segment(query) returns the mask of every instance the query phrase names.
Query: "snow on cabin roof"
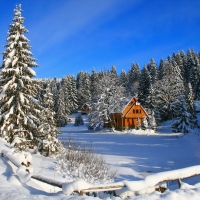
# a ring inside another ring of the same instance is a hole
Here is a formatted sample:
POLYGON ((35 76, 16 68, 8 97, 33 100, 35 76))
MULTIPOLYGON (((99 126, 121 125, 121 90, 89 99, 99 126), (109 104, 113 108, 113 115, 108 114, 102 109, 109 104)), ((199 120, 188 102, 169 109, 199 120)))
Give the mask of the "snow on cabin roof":
POLYGON ((122 98, 121 101, 118 102, 117 105, 114 106, 110 111, 110 113, 122 113, 122 112, 124 109, 133 98, 134 97, 128 97, 126 98, 122 98))

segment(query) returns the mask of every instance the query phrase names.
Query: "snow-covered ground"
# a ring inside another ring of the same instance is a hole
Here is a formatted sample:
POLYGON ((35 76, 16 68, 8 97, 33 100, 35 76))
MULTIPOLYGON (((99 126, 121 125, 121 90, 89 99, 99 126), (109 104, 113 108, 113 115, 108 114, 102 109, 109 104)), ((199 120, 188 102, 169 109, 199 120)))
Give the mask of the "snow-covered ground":
MULTIPOLYGON (((116 181, 121 181, 126 180, 130 181, 139 180, 143 180, 146 176, 160 172, 188 167, 195 165, 200 165, 200 143, 197 136, 193 134, 189 134, 185 136, 181 134, 172 134, 169 128, 170 122, 163 124, 158 130, 156 134, 149 131, 138 131, 116 132, 102 131, 98 132, 94 131, 89 131, 86 124, 82 126, 74 126, 74 122, 71 122, 65 127, 59 129, 62 134, 58 135, 60 140, 66 140, 70 137, 75 140, 84 143, 92 143, 98 150, 98 152, 104 155, 108 164, 113 168, 117 170, 117 174, 116 181)), ((83 196, 67 196, 62 193, 61 189, 42 183, 32 179, 26 183, 21 183, 16 175, 16 169, 5 157, 0 159, 0 199, 12 200, 19 199, 46 199, 98 199, 98 198, 83 196)), ((162 194, 155 192, 149 195, 140 195, 136 197, 131 197, 131 199, 154 199, 200 199, 200 186, 193 187, 186 185, 189 184, 195 185, 193 184, 200 182, 200 177, 196 177, 188 179, 182 181, 187 184, 183 184, 182 189, 177 189, 177 182, 171 183, 168 185, 170 190, 162 194)), ((51 158, 46 158, 38 155, 33 155, 32 162, 34 173, 45 176, 49 178, 61 181, 68 181, 60 174, 54 170, 55 160, 51 158)), ((9 145, 0 138, 0 151, 3 149, 9 149, 9 145)), ((75 115, 71 115, 73 121, 74 121, 75 115)), ((104 199, 110 199, 107 194, 104 199)), ((111 199, 121 199, 116 196, 111 199)), ((86 123, 86 116, 83 117, 86 123)), ((199 132, 199 128, 194 131, 199 132)))

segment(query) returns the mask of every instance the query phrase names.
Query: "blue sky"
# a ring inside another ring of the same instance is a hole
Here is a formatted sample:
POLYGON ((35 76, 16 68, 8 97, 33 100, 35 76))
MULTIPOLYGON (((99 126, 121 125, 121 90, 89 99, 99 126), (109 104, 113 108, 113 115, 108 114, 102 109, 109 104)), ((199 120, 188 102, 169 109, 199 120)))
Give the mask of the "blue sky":
POLYGON ((31 41, 32 51, 39 65, 35 70, 38 78, 51 77, 56 77, 60 78, 68 74, 75 75, 81 70, 91 72, 93 68, 97 71, 106 69, 110 69, 114 64, 119 74, 123 68, 127 73, 130 68, 132 62, 138 62, 141 68, 153 58, 158 64, 161 58, 166 59, 169 54, 183 50, 186 52, 188 48, 194 49, 196 52, 200 51, 200 0, 107 0, 8 0, 2 0, 0 8, 0 25, 1 29, 0 38, 0 52, 4 51, 3 47, 6 43, 7 32, 13 17, 13 11, 16 4, 21 3, 24 11, 22 15, 26 18, 24 25, 30 32, 25 36, 31 41))

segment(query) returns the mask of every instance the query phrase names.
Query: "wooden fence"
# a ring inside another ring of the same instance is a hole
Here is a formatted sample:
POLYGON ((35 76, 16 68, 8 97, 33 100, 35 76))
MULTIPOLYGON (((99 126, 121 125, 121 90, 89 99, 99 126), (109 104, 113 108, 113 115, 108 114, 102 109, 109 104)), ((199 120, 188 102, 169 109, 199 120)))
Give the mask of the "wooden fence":
MULTIPOLYGON (((162 186, 162 183, 172 182, 173 181, 177 181, 179 188, 181 185, 181 179, 183 179, 199 175, 200 173, 200 165, 196 165, 198 166, 194 166, 177 170, 168 171, 166 176, 166 172, 162 172, 155 174, 147 176, 144 180, 134 181, 128 181, 118 182, 107 184, 91 185, 87 188, 85 188, 80 191, 72 191, 80 194, 78 195, 83 195, 83 193, 88 193, 104 191, 105 192, 111 191, 115 194, 116 191, 121 189, 125 187, 130 189, 130 191, 136 192, 147 189, 146 184, 149 180, 153 180, 151 184, 152 184, 151 187, 158 191, 163 192, 168 188, 162 186), (169 175, 171 174, 175 174, 173 178, 169 175), (138 185, 142 185, 139 187, 138 189, 138 185)), ((31 178, 42 182, 59 188, 63 188, 63 184, 66 182, 56 181, 55 179, 51 179, 40 175, 34 174, 31 174, 31 178)), ((2 157, 7 157, 15 166, 19 168, 21 166, 22 166, 20 162, 16 160, 16 159, 12 153, 6 150, 2 150, 3 151, 1 153, 2 157)))

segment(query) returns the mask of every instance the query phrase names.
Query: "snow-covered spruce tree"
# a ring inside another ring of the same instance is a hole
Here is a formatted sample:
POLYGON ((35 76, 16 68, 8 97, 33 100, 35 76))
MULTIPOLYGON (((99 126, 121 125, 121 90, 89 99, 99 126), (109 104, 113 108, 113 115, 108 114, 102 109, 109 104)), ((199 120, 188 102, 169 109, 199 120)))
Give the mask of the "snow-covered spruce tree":
POLYGON ((114 65, 111 67, 111 71, 110 72, 113 79, 117 79, 118 78, 117 73, 116 67, 114 65))
POLYGON ((146 101, 148 96, 149 89, 151 84, 151 76, 146 66, 146 64, 141 72, 139 83, 138 92, 138 97, 142 105, 145 106, 146 101))
POLYGON ((127 84, 127 76, 125 70, 122 70, 119 78, 120 83, 122 87, 126 88, 127 84))
POLYGON ((88 102, 91 96, 90 88, 91 86, 90 78, 90 74, 87 72, 83 74, 82 85, 79 89, 78 92, 78 98, 79 106, 81 107, 86 103, 88 102))
POLYGON ((164 63, 163 59, 160 59, 160 63, 158 69, 158 80, 161 80, 163 77, 164 63))
POLYGON ((47 84, 47 88, 45 90, 44 98, 42 106, 43 106, 43 109, 40 114, 41 118, 39 119, 42 120, 40 125, 38 126, 38 130, 41 134, 39 138, 37 139, 41 142, 38 145, 39 149, 41 149, 41 153, 46 156, 49 156, 59 151, 60 145, 61 145, 57 138, 57 136, 59 133, 56 127, 55 121, 54 118, 55 113, 54 112, 52 109, 54 103, 53 100, 53 96, 51 92, 50 94, 50 90, 47 84))
POLYGON ((67 75, 69 76, 67 76, 68 80, 68 92, 69 106, 70 104, 69 110, 72 112, 77 112, 78 106, 77 93, 76 84, 76 80, 74 76, 67 75))
POLYGON ((147 66, 148 69, 151 77, 151 83, 153 84, 157 81, 158 77, 158 73, 156 64, 153 58, 152 57, 148 65, 147 66))
POLYGON ((156 125, 156 123, 155 119, 156 119, 158 123, 160 120, 159 106, 157 104, 157 98, 156 94, 157 92, 152 84, 150 84, 150 86, 146 103, 146 107, 149 117, 150 127, 154 127, 153 129, 155 129, 156 125), (152 123, 152 126, 151 125, 152 123))
POLYGON ((63 90, 61 84, 59 84, 58 89, 58 94, 57 99, 55 105, 56 105, 55 108, 55 113, 56 113, 55 115, 56 123, 58 127, 62 127, 66 125, 67 123, 67 114, 65 108, 65 99, 63 90))
POLYGON ((140 69, 138 63, 134 64, 133 62, 131 66, 131 67, 128 73, 128 78, 127 89, 129 92, 131 96, 137 96, 138 92, 139 81, 140 77, 140 72, 141 74, 140 69))
POLYGON ((83 95, 84 84, 83 86, 84 78, 84 74, 81 70, 77 75, 76 82, 77 94, 78 108, 80 109, 83 105, 85 102, 84 97, 83 99, 84 93, 83 95))
POLYGON ((75 121, 74 126, 77 126, 85 124, 84 123, 83 119, 81 115, 82 114, 78 114, 75 118, 75 121))
MULTIPOLYGON (((63 101, 65 111, 63 112, 67 115, 70 115, 71 114, 70 107, 71 109, 71 105, 69 99, 68 89, 69 81, 68 77, 64 76, 62 79, 60 85, 59 83, 59 88, 62 89, 63 95, 62 99, 63 101)), ((62 94, 58 94, 57 97, 58 99, 58 95, 60 99, 61 98, 60 95, 62 94)), ((60 101, 59 99, 57 102, 60 101)))
POLYGON ((180 54, 179 51, 177 54, 173 54, 172 58, 177 64, 178 65, 181 72, 181 76, 182 76, 184 82, 186 81, 184 80, 185 74, 185 67, 183 63, 183 60, 185 56, 183 50, 180 54))
POLYGON ((157 108, 156 112, 159 112, 162 121, 169 120, 173 119, 179 116, 180 109, 181 105, 181 100, 186 98, 184 96, 185 90, 180 70, 178 66, 175 61, 171 61, 171 57, 168 57, 168 59, 165 63, 163 74, 163 78, 154 85, 156 94, 156 101, 157 105, 156 106, 157 108))
POLYGON ((150 117, 149 120, 149 126, 152 130, 156 130, 157 128, 157 124, 155 119, 155 115, 154 112, 152 112, 150 117))
MULTIPOLYGON (((23 35, 29 31, 23 26, 24 21, 24 17, 21 16, 22 8, 21 10, 21 5, 17 5, 14 11, 14 15, 13 22, 10 26, 7 39, 6 50, 3 54, 3 60, 2 71, 0 75, 0 114, 1 136, 14 146, 17 150, 21 151, 26 150, 31 146, 38 146, 39 141, 43 140, 43 137, 46 132, 39 131, 38 127, 42 125, 43 121, 43 117, 41 114, 43 107, 39 105, 39 101, 35 99, 39 87, 36 81, 31 78, 37 75, 35 73, 31 68, 37 65, 36 60, 32 58, 32 54, 30 51, 29 40, 23 35)), ((42 151, 43 147, 42 144, 38 150, 42 151)), ((47 119, 44 123, 50 123, 47 119)), ((56 138, 57 134, 56 132, 55 136, 56 138)))
POLYGON ((147 119, 148 118, 144 117, 142 122, 141 127, 142 130, 146 130, 148 128, 148 124, 147 119))
POLYGON ((96 96, 93 97, 89 103, 89 107, 90 107, 92 111, 90 112, 89 117, 90 122, 88 128, 91 129, 97 129, 102 128, 105 122, 107 123, 110 122, 110 114, 112 110, 124 95, 124 88, 117 84, 116 83, 116 79, 111 76, 109 75, 111 74, 104 74, 102 78, 99 81, 99 83, 96 89, 96 96))
POLYGON ((190 124, 190 128, 192 129, 196 127, 197 127, 198 124, 197 119, 196 113, 196 109, 194 101, 194 96, 192 87, 190 83, 188 83, 188 87, 186 91, 186 96, 187 110, 190 114, 191 115, 189 120, 190 124))
POLYGON ((92 72, 90 79, 91 85, 90 89, 91 95, 91 99, 95 98, 98 94, 97 89, 98 89, 99 81, 99 77, 97 72, 93 69, 92 72))
POLYGON ((184 101, 182 101, 182 104, 180 112, 180 116, 179 120, 175 122, 172 126, 172 130, 175 132, 181 132, 185 134, 188 133, 191 128, 191 122, 190 124, 191 115, 187 110, 187 103, 184 101))
POLYGON ((190 75, 191 84, 194 92, 195 99, 196 99, 200 100, 200 66, 199 57, 198 59, 197 54, 194 59, 195 62, 193 64, 190 75))

